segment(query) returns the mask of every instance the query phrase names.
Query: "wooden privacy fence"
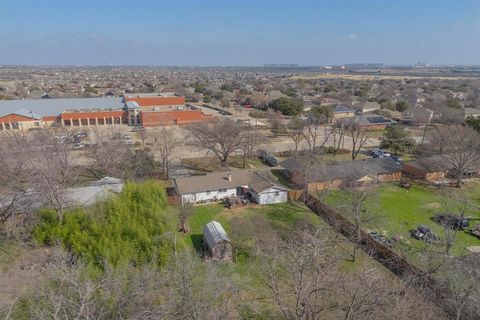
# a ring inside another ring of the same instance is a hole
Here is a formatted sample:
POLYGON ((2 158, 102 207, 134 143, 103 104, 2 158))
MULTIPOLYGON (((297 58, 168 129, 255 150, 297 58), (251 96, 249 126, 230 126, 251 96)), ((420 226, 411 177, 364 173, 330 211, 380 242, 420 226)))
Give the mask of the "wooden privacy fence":
POLYGON ((290 190, 289 195, 291 200, 303 201, 309 209, 318 215, 336 231, 342 234, 349 240, 359 245, 359 247, 369 255, 382 264, 393 273, 400 277, 404 280, 414 284, 419 287, 427 290, 427 298, 430 299, 444 310, 447 314, 452 315, 454 311, 449 301, 452 294, 448 288, 421 269, 411 263, 388 247, 374 240, 369 234, 362 230, 358 230, 354 224, 331 208, 327 206, 318 199, 302 190, 290 190))

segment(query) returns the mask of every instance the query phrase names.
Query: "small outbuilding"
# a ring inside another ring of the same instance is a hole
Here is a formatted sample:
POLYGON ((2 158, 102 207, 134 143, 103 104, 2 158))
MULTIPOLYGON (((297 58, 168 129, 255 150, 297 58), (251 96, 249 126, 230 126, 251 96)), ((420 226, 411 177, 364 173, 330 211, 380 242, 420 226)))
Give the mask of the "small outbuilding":
POLYGON ((288 189, 272 182, 268 179, 257 174, 252 180, 249 185, 249 189, 251 194, 254 201, 261 205, 273 204, 280 203, 284 203, 288 201, 288 189))
POLYGON ((212 221, 205 225, 203 232, 203 242, 207 258, 217 261, 233 261, 233 245, 227 235, 225 231, 220 223, 216 221, 212 221))

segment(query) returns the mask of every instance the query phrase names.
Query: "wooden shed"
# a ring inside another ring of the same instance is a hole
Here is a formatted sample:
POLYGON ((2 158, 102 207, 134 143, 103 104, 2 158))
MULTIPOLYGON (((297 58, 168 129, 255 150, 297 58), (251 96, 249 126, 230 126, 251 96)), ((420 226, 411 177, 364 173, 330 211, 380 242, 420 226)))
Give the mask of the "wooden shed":
POLYGON ((233 246, 225 231, 220 223, 215 221, 211 221, 204 227, 203 232, 203 242, 207 257, 213 260, 220 261, 233 261, 233 246))

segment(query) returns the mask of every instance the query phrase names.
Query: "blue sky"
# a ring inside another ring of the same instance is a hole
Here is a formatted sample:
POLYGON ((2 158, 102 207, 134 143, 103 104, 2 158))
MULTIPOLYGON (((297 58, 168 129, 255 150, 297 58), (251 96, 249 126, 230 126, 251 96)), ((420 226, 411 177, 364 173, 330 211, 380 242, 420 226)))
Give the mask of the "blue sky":
POLYGON ((390 64, 413 64, 419 60, 432 64, 480 64, 480 0, 220 0, 171 0, 0 0, 0 64, 9 64, 158 65, 261 65, 265 63, 297 63, 303 65, 324 65, 348 63, 375 62, 390 64))

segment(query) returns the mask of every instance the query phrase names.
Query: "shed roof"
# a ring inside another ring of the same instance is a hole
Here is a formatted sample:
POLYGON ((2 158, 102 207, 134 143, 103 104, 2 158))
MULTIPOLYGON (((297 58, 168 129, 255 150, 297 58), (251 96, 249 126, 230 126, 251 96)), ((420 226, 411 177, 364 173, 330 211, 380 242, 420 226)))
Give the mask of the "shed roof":
POLYGON ((222 226, 219 222, 215 221, 212 221, 205 225, 205 226, 203 230, 204 238, 210 248, 214 248, 220 241, 226 241, 231 242, 222 226))

